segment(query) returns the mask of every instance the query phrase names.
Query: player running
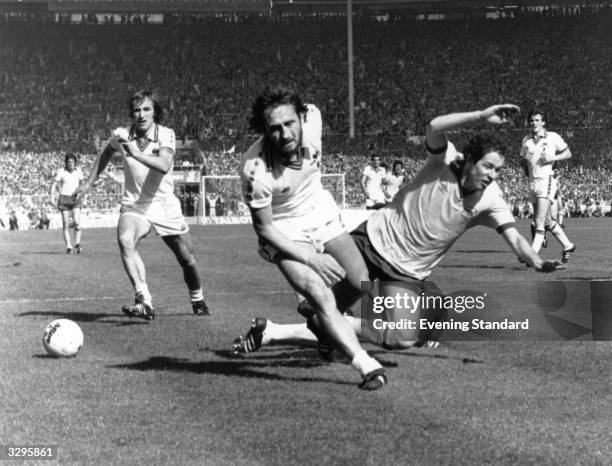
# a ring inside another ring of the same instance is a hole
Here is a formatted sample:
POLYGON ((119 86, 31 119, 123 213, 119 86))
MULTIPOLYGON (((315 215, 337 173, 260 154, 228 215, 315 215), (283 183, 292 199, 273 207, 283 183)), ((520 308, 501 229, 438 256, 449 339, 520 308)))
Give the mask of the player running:
POLYGON ((72 254, 73 250, 71 240, 70 228, 74 228, 74 239, 75 243, 74 250, 77 254, 81 254, 82 250, 81 241, 81 231, 80 219, 81 199, 76 199, 74 195, 80 183, 84 178, 83 172, 77 166, 77 157, 71 153, 66 153, 64 159, 64 167, 58 171, 50 190, 50 195, 51 199, 56 199, 56 193, 59 187, 59 193, 55 203, 62 216, 62 222, 63 236, 66 248, 66 254, 72 254))
POLYGON ((545 128, 546 123, 544 111, 532 110, 527 114, 527 121, 530 127, 530 134, 523 138, 520 156, 529 180, 529 196, 534 208, 534 223, 532 227, 532 247, 536 253, 539 253, 545 239, 545 231, 549 230, 563 247, 562 258, 563 263, 567 263, 576 247, 568 238, 559 224, 552 218, 550 205, 555 201, 558 188, 558 180, 554 173, 554 167, 555 162, 569 159, 572 154, 567 144, 560 135, 545 128))
POLYGON ((364 268, 358 251, 340 222, 340 210, 329 192, 322 188, 321 175, 322 146, 321 142, 322 122, 319 110, 313 105, 305 105, 300 96, 284 88, 267 88, 256 99, 252 107, 251 128, 262 135, 246 152, 241 169, 241 178, 244 198, 250 210, 260 247, 260 255, 277 266, 290 284, 309 304, 302 303, 298 309, 308 318, 310 327, 329 340, 346 355, 363 379, 359 387, 366 390, 377 390, 387 382, 383 367, 361 347, 352 328, 338 311, 335 297, 331 287, 357 290, 363 277, 360 273, 364 268), (348 284, 344 278, 347 272, 356 280, 348 284))
POLYGON ((175 195, 172 174, 175 151, 175 134, 173 130, 160 124, 164 111, 157 98, 150 91, 140 90, 129 99, 129 108, 132 126, 116 129, 111 140, 96 161, 89 176, 76 192, 77 199, 90 190, 93 184, 113 156, 118 155, 122 156, 125 184, 117 230, 118 242, 124 267, 135 292, 135 304, 123 306, 122 310, 128 316, 151 320, 155 317, 151 294, 147 283, 144 263, 137 249, 139 243, 153 228, 175 255, 183 271, 184 280, 189 290, 193 313, 197 315, 208 315, 209 311, 203 297, 202 282, 193 250, 189 229, 180 207, 180 202, 175 195))
MULTIPOLYGON (((476 135, 469 140, 461 154, 447 138, 446 133, 465 126, 487 123, 493 126, 505 125, 520 108, 511 104, 491 106, 481 111, 448 114, 436 117, 429 123, 425 144, 429 156, 425 165, 415 177, 397 193, 391 204, 375 213, 350 234, 365 261, 370 280, 380 280, 380 296, 394 296, 398 293, 418 296, 422 294, 437 295, 441 293, 435 285, 424 281, 458 238, 470 228, 480 225, 495 229, 518 257, 540 272, 550 272, 564 267, 559 261, 543 261, 518 231, 510 208, 503 198, 501 190, 496 181, 504 163, 504 147, 495 137, 487 135, 476 135)), ((273 343, 312 343, 316 337, 302 324, 279 325, 263 318, 256 318, 246 336, 234 342, 236 352, 249 352, 258 350, 262 345, 273 343)), ((427 341, 420 332, 407 330, 362 334, 361 319, 345 316, 358 336, 366 340, 388 348, 406 348, 427 341)), ((425 318, 437 319, 439 315, 434 311, 425 318)), ((392 309, 389 320, 396 320, 392 309)))

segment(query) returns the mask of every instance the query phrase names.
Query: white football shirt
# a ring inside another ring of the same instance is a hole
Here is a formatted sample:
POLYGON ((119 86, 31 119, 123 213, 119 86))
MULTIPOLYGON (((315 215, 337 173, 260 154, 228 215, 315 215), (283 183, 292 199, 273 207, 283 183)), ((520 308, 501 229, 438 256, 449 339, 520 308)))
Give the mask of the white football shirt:
POLYGON ((375 249, 396 271, 417 279, 425 279, 459 237, 470 228, 479 225, 490 227, 502 231, 506 228, 514 225, 514 218, 508 205, 504 200, 498 184, 494 181, 486 187, 480 200, 474 205, 469 205, 469 195, 464 199, 459 181, 461 175, 457 163, 461 164, 464 156, 457 152, 453 144, 449 142, 444 153, 430 154, 426 164, 415 177, 398 192, 390 205, 376 212, 368 219, 367 230, 370 241, 375 249))
POLYGON ((75 168, 71 173, 63 168, 58 171, 55 178, 55 181, 60 184, 60 195, 66 195, 70 196, 73 195, 80 183, 84 178, 84 176, 80 168, 75 168))
MULTIPOLYGON (((132 157, 123 155, 123 165, 125 180, 125 185, 122 202, 123 204, 146 203, 159 199, 174 195, 173 168, 173 162, 168 172, 164 174, 143 164, 132 157)), ((176 146, 174 130, 154 123, 147 132, 144 138, 137 139, 134 127, 128 128, 130 141, 136 141, 140 151, 147 155, 156 156, 162 147, 166 148, 174 154, 176 146)))
POLYGON ((546 163, 540 160, 543 155, 553 155, 562 153, 568 148, 567 144, 561 136, 555 132, 545 131, 542 136, 527 135, 523 139, 520 156, 526 160, 528 168, 528 175, 530 180, 541 178, 546 178, 553 175, 553 162, 546 163))

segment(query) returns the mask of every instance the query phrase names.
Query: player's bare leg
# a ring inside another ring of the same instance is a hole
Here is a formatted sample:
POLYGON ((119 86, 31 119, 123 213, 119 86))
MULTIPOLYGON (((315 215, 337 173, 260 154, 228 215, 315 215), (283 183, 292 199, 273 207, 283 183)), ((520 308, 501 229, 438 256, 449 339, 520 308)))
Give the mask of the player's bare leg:
POLYGON ((70 229, 70 211, 66 210, 61 211, 62 221, 62 230, 63 236, 65 243, 66 251, 67 255, 72 253, 72 247, 70 229))
POLYGON ((81 242, 81 234, 82 232, 80 222, 80 208, 77 207, 72 210, 73 224, 75 235, 75 252, 80 255, 82 251, 81 242))
POLYGON ((173 252, 183 271, 184 280, 188 288, 194 314, 199 315, 210 315, 209 309, 204 300, 201 277, 196 258, 193 253, 193 249, 191 237, 189 233, 185 233, 181 235, 175 235, 163 236, 162 239, 173 252))
POLYGON ((117 231, 117 235, 121 258, 126 272, 135 292, 135 304, 131 305, 123 306, 123 312, 131 316, 141 317, 151 321, 154 316, 151 295, 146 280, 146 273, 144 264, 140 255, 137 250, 138 243, 143 237, 147 235, 150 229, 150 225, 146 222, 132 215, 120 215, 117 231))
MULTIPOLYGON (((331 289, 327 287, 320 276, 311 268, 301 263, 281 256, 277 261, 279 268, 285 277, 295 290, 307 298, 315 312, 312 317, 315 324, 334 345, 348 357, 352 365, 362 376, 366 384, 372 377, 381 381, 379 387, 385 384, 384 371, 381 365, 375 359, 371 358, 361 346, 353 330, 337 309, 335 299, 331 289)), ((366 388, 362 383, 361 387, 366 388)))
POLYGON ((548 198, 540 197, 536 199, 535 208, 535 214, 534 221, 536 229, 532 245, 532 247, 536 253, 539 253, 543 243, 545 235, 545 228, 546 220, 548 213, 550 205, 550 201, 548 198))

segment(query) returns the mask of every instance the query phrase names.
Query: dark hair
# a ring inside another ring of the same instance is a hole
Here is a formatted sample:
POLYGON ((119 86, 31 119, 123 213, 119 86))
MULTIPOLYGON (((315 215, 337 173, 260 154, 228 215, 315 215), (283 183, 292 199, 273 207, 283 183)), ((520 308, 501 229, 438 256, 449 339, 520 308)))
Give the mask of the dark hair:
POLYGON ((541 115, 542 119, 542 121, 546 122, 546 116, 545 112, 541 110, 536 108, 531 110, 527 113, 526 121, 529 122, 534 115, 541 115))
POLYGON ((497 152, 504 158, 505 156, 506 147, 498 138, 492 135, 476 135, 469 139, 463 149, 463 153, 466 161, 471 161, 475 164, 487 154, 493 152, 497 152))
POLYGON ((256 99, 252 106, 252 113, 249 121, 250 129, 261 134, 265 134, 266 130, 266 115, 275 108, 281 105, 292 105, 298 115, 306 112, 307 108, 298 94, 288 89, 281 86, 272 87, 267 86, 261 94, 256 99))
POLYGON ((133 107, 141 103, 145 98, 149 98, 152 101, 154 110, 154 119, 155 123, 160 123, 163 119, 165 112, 156 94, 151 91, 142 89, 134 93, 130 98, 128 103, 129 109, 129 115, 132 119, 133 107))
POLYGON ((378 158, 382 160, 381 156, 378 154, 374 154, 376 153, 372 154, 371 153, 370 160, 372 161, 375 159, 373 158, 378 158))
POLYGON ((65 154, 64 161, 65 167, 67 167, 68 161, 68 160, 72 159, 74 162, 76 167, 77 162, 77 158, 76 155, 70 152, 69 152, 65 154))
POLYGON ((402 167, 404 166, 403 162, 399 160, 395 160, 393 163, 392 167, 393 169, 398 165, 400 165, 402 167))

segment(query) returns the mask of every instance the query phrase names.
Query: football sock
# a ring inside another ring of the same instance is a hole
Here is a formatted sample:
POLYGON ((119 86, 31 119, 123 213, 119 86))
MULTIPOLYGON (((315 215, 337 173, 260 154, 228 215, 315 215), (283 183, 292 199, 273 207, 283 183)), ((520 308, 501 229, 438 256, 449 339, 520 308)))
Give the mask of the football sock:
POLYGON ((564 249, 568 249, 572 247, 572 243, 569 240, 562 228, 556 223, 550 230, 553 235, 559 240, 562 245, 564 249))
POLYGON ((203 291, 202 287, 198 288, 200 289, 194 290, 189 290, 189 291, 191 302, 196 302, 204 300, 203 291))
POLYGON ((364 377, 371 372, 382 367, 379 362, 372 358, 365 350, 360 350, 354 357, 351 362, 351 365, 364 377))
POLYGON ((289 343, 312 346, 317 343, 317 338, 307 327, 307 323, 295 324, 277 324, 268 319, 262 342, 263 345, 278 343, 289 343))
POLYGON ((142 294, 143 298, 145 304, 152 306, 152 297, 149 290, 148 285, 145 283, 136 288, 135 293, 136 291, 136 295, 141 294, 142 294))
POLYGON ((544 238, 545 232, 541 230, 536 230, 536 231, 532 245, 533 250, 537 253, 539 253, 540 249, 541 249, 544 238))

